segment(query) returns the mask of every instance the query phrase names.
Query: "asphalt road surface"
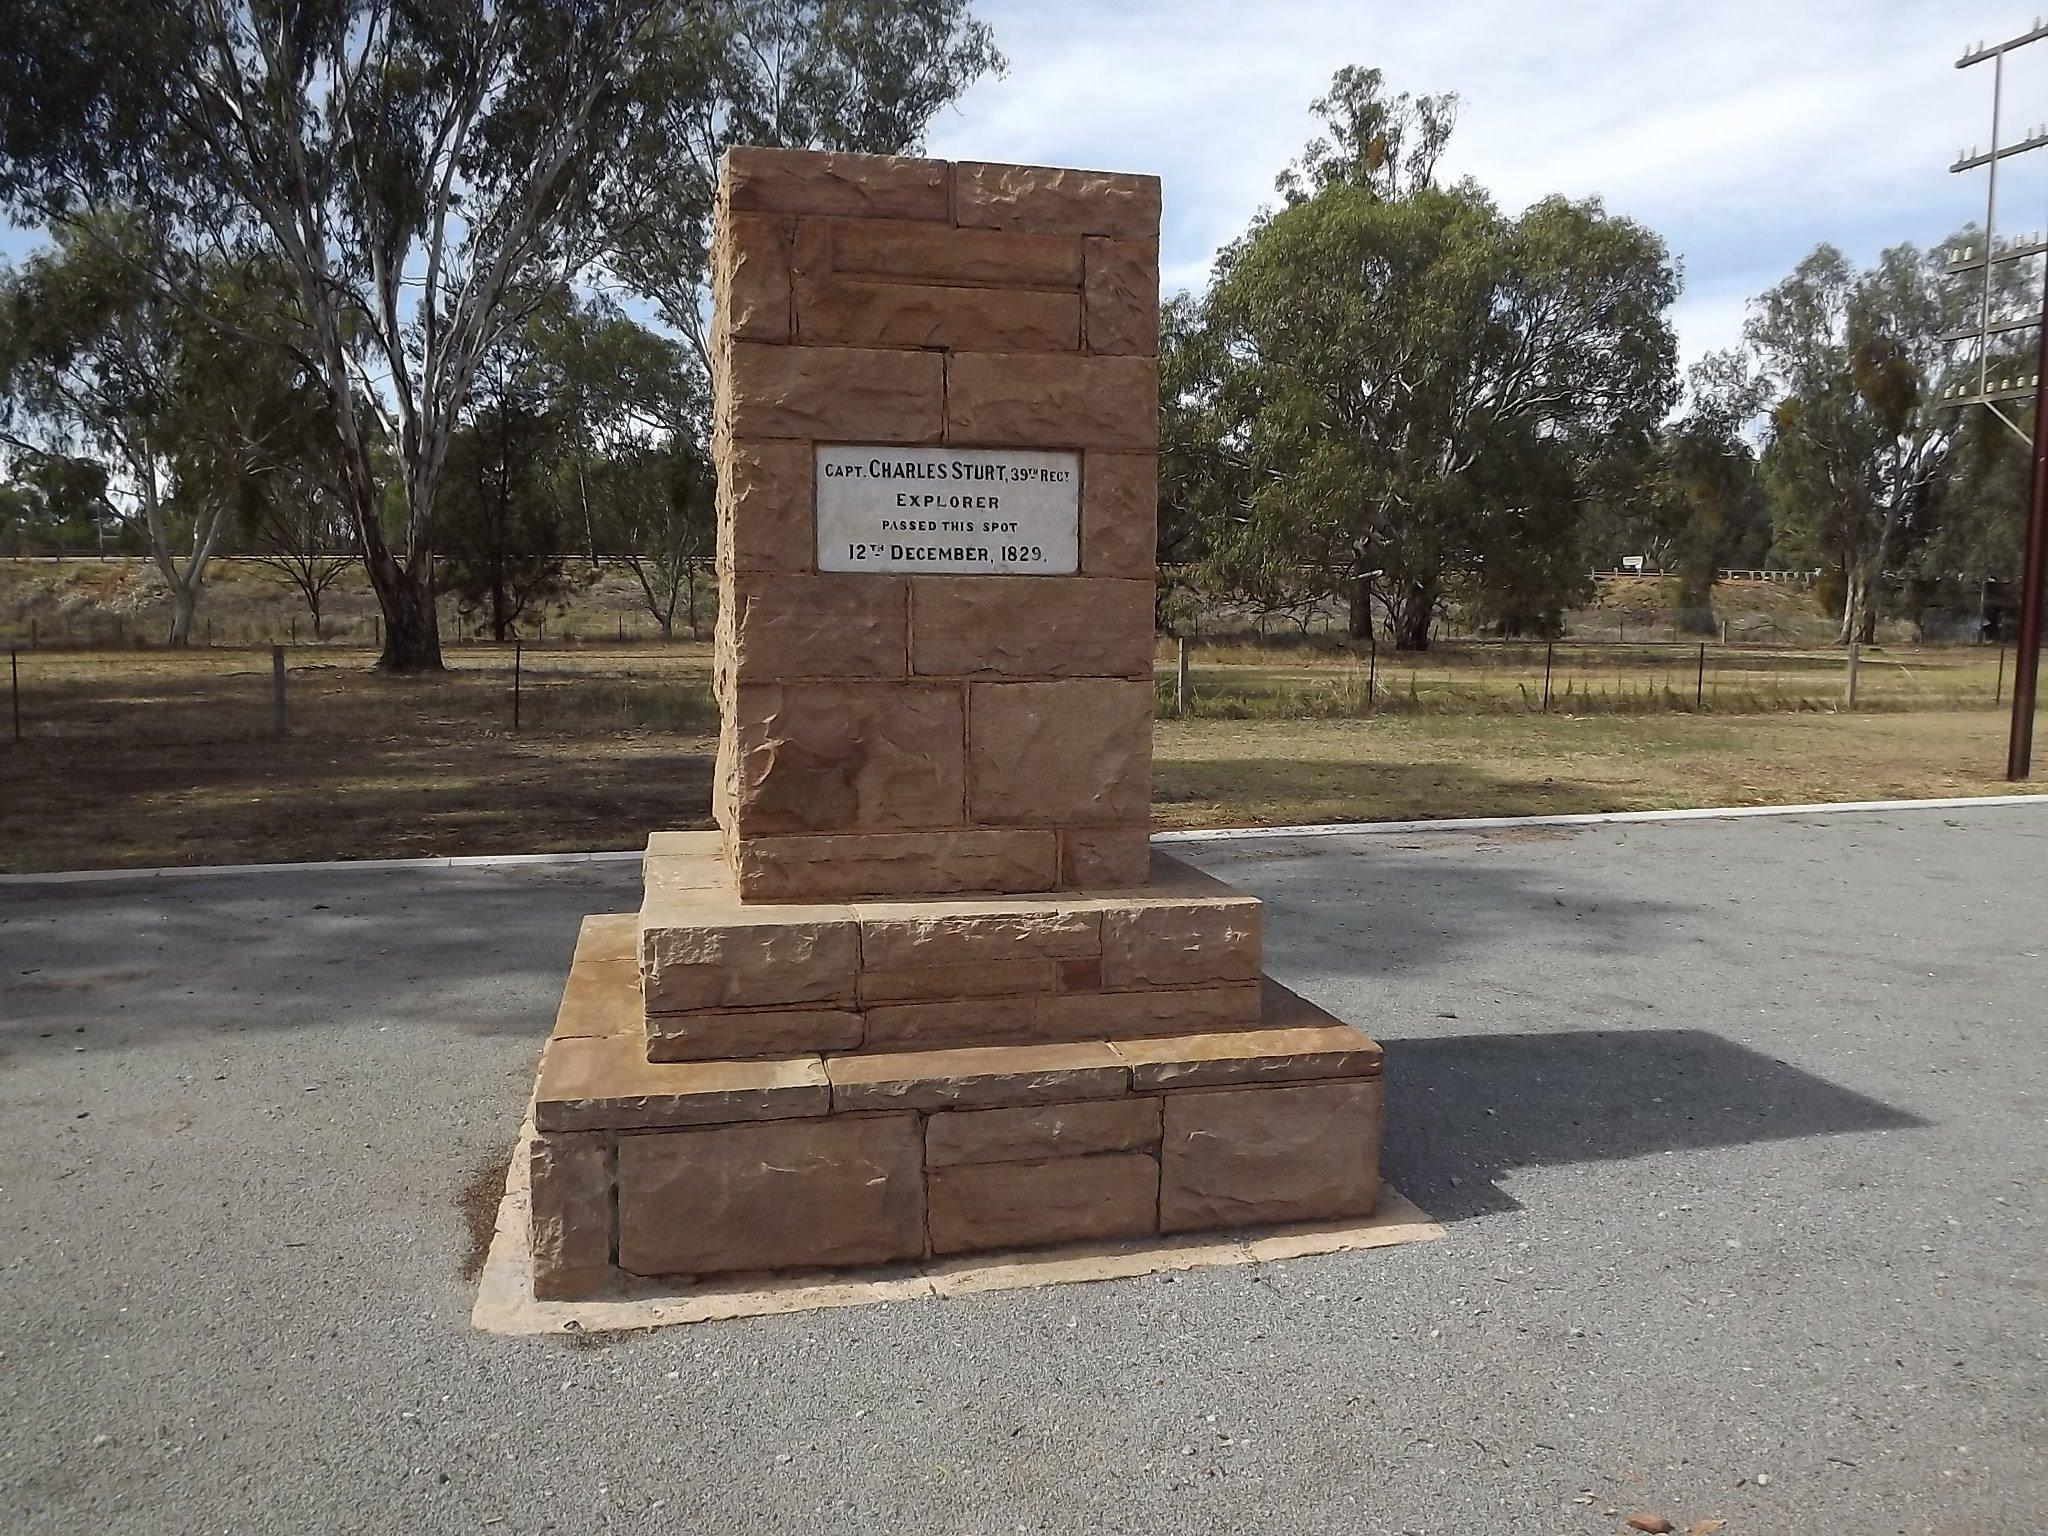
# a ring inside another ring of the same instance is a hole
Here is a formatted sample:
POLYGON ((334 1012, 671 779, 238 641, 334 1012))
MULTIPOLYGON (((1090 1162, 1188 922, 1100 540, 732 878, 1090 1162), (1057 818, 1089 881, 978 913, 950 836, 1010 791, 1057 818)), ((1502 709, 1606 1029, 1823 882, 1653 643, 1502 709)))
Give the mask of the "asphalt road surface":
POLYGON ((634 904, 635 866, 282 874, 0 888, 0 1522, 8 1533, 629 1531, 1609 1533, 1647 1512, 1684 1531, 2011 1534, 2048 1526, 2048 1181, 2048 802, 2028 807, 1215 843, 1191 851, 1267 899, 1270 969, 1387 1043, 1387 1174, 1449 1229, 1444 1242, 1245 1268, 590 1338, 503 1339, 469 1330, 474 1216, 489 1217, 581 914, 634 904))

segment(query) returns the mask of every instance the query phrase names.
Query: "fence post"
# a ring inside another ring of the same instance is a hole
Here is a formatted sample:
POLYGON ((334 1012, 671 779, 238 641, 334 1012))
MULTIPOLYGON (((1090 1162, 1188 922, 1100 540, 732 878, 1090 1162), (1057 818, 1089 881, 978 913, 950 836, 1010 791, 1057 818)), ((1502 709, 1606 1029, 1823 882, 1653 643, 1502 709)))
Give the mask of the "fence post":
POLYGON ((520 730, 521 722, 522 648, 520 642, 515 640, 513 707, 513 716, 512 727, 515 733, 520 730))
POLYGON ((2001 642, 1998 657, 1994 696, 1994 707, 1998 707, 2002 701, 2002 682, 2006 648, 2004 642, 2001 642))
POLYGON ((1176 699, 1177 714, 1184 718, 1190 711, 1192 699, 1191 681, 1190 648, 1189 640, 1184 634, 1177 638, 1176 699))
POLYGON ((13 740, 18 743, 22 738, 18 658, 18 649, 10 647, 10 672, 13 740))
POLYGON ((271 646, 274 735, 281 738, 288 732, 287 714, 285 649, 281 644, 271 646))
POLYGON ((30 621, 30 645, 31 649, 39 648, 38 621, 32 617, 30 621))
POLYGON ((1554 656, 1554 640, 1546 640, 1546 651, 1542 709, 1547 712, 1550 707, 1551 699, 1552 671, 1554 656))
POLYGON ((1721 622, 1721 641, 1725 648, 1729 641, 1730 623, 1728 618, 1724 617, 1721 622))
POLYGON ((1860 644, 1852 641, 1849 648, 1847 666, 1846 698, 1847 708, 1852 711, 1857 708, 1858 680, 1860 661, 1860 644))
POLYGON ((1698 647, 1698 669, 1696 679, 1696 699, 1695 704, 1696 712, 1703 707, 1704 675, 1706 655, 1706 645, 1703 641, 1698 647))
POLYGON ((1368 684, 1368 697, 1367 702, 1369 712, 1375 708, 1376 688, 1377 646, 1375 636, 1370 637, 1368 684))

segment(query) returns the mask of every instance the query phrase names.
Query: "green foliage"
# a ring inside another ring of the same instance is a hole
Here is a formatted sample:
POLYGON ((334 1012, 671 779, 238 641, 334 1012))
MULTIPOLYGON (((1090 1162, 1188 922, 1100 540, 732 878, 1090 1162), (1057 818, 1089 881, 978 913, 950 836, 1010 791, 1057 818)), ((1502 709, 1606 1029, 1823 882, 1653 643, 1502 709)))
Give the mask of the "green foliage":
POLYGON ((1494 621, 1512 630, 1548 627, 1584 583, 1578 532, 1601 463, 1642 443, 1670 402, 1674 342, 1665 316, 1677 288, 1669 257, 1654 234, 1591 203, 1548 198, 1511 220, 1471 183, 1443 189, 1427 179, 1450 127, 1449 100, 1382 99, 1376 72, 1344 71, 1323 106, 1331 126, 1284 183, 1291 201, 1221 253, 1212 289, 1181 327, 1169 327, 1167 472, 1177 503, 1201 522, 1205 580, 1255 606, 1286 607, 1318 594, 1351 604, 1354 634, 1364 632, 1366 589, 1387 605, 1397 644, 1425 646, 1436 608, 1454 582, 1494 621))

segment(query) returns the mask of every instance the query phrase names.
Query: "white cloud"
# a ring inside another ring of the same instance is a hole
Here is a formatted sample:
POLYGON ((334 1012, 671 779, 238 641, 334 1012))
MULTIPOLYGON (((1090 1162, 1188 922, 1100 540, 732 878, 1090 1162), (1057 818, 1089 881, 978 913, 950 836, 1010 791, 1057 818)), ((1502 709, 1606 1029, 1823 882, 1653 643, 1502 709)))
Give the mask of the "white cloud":
MULTIPOLYGON (((1742 0, 1701 8, 1614 0, 1580 3, 1313 4, 1306 0, 1132 0, 1116 6, 1015 1, 982 5, 1012 63, 1008 79, 978 84, 930 135, 934 154, 1155 171, 1166 181, 1163 278, 1168 288, 1200 283, 1218 246, 1238 234, 1315 127, 1308 107, 1343 63, 1380 66, 1393 90, 1459 92, 1463 105, 1446 172, 1474 176, 1512 208, 1551 192, 1593 196, 1659 230, 1684 264, 1688 288, 1676 314, 1686 358, 1736 339, 1745 298, 1782 276, 1813 244, 1830 239, 1863 260, 1897 240, 1933 241, 1981 211, 1983 177, 1947 173, 1958 148, 1986 141, 1990 67, 1952 68, 1965 45, 2024 31, 2032 15, 2008 4, 1955 11, 1901 0, 1742 0)), ((2048 43, 2007 66, 2008 134, 2048 114, 2048 43)), ((2039 168, 2013 162, 2002 183, 2003 225, 2042 222, 2048 153, 2039 168)))

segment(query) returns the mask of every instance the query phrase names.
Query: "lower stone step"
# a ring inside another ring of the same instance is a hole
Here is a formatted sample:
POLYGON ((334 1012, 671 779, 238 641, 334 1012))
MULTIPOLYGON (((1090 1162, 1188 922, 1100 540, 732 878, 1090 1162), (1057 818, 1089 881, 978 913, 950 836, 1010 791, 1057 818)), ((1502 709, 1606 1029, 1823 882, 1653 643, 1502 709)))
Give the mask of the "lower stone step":
POLYGON ((543 1061, 533 1109, 532 1230, 537 1291, 555 1297, 592 1295, 625 1276, 688 1279, 720 1273, 859 1267, 947 1254, 1368 1215, 1377 1201, 1381 1051, 1369 1038, 1275 983, 1265 983, 1260 1028, 1167 1038, 654 1064, 616 1015, 631 1007, 628 973, 587 953, 615 920, 591 919, 543 1061))

